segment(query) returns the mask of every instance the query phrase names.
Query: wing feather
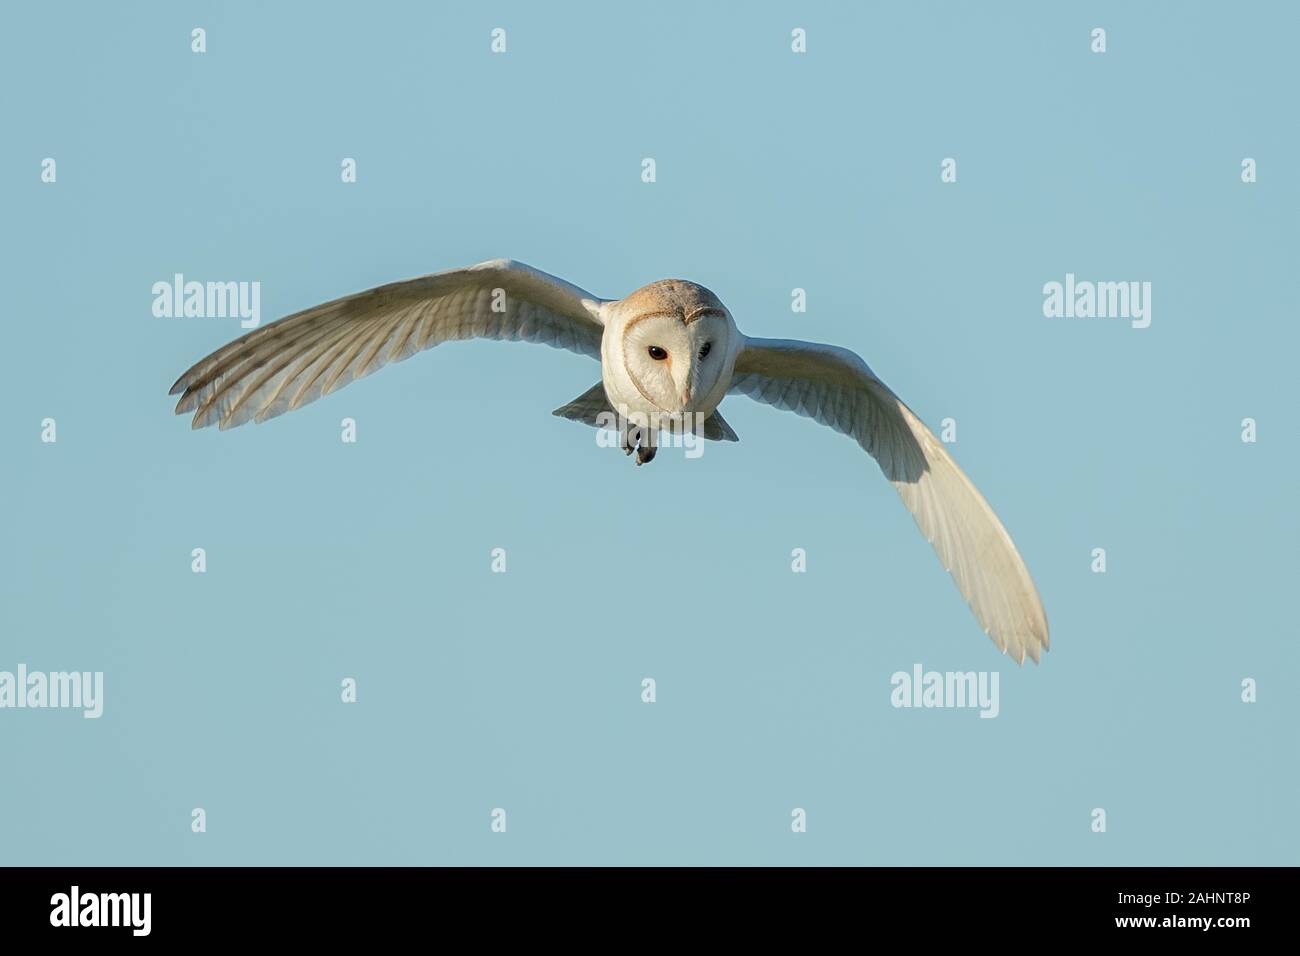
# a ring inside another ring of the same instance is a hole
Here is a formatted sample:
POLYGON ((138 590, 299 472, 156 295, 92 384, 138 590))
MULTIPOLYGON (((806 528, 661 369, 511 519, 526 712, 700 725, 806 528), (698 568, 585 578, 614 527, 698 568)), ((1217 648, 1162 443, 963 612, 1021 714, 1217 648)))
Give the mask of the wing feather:
POLYGON ((604 301, 567 282, 512 260, 493 261, 394 283, 319 305, 259 328, 214 351, 180 376, 170 391, 179 396, 177 414, 192 412, 194 429, 217 423, 222 430, 251 421, 260 422, 303 406, 381 368, 447 341, 477 337, 544 344, 598 358, 603 327, 599 313, 604 301))
POLYGON ((936 437, 857 355, 842 348, 785 340, 747 339, 736 361, 731 391, 815 420, 852 437, 875 459, 902 499, 987 634, 999 648, 1022 664, 1026 655, 1036 662, 1051 643, 1045 612, 1029 572, 1000 520, 936 437))

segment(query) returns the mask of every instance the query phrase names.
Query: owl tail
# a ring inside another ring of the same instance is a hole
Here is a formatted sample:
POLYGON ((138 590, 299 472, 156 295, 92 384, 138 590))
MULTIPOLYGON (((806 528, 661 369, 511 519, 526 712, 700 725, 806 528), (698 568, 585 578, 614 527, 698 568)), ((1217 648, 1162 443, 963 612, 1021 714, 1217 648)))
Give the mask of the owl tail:
MULTIPOLYGON (((617 419, 617 413, 613 410, 604 390, 603 384, 599 382, 576 398, 553 411, 555 416, 597 427, 617 419)), ((718 441, 739 441, 738 436, 716 409, 703 423, 703 436, 707 439, 718 441)))
MULTIPOLYGON (((601 424, 599 416, 603 415, 617 417, 604 391, 603 383, 598 382, 597 384, 576 398, 553 411, 553 415, 597 427, 601 424)), ((605 421, 611 420, 607 416, 605 421)))

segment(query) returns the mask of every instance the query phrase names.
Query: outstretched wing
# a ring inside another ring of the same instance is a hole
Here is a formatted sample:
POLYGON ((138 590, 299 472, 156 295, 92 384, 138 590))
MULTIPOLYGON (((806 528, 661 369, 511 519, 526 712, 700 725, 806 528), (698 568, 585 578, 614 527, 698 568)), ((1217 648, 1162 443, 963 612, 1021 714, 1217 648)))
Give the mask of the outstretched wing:
POLYGON ((192 412, 194 429, 217 423, 223 430, 252 420, 259 422, 296 409, 386 365, 449 340, 479 338, 535 342, 599 358, 601 336, 600 299, 560 279, 512 260, 497 260, 390 284, 319 305, 258 328, 210 354, 179 377, 170 394, 180 394, 176 414, 192 412))
POLYGON ((1022 664, 1026 654, 1037 663, 1041 650, 1049 647, 1048 623, 1037 590, 1009 535, 989 505, 931 432, 855 353, 836 347, 786 340, 748 339, 738 357, 730 390, 815 420, 855 439, 877 462, 910 511, 984 629, 999 648, 1022 664))

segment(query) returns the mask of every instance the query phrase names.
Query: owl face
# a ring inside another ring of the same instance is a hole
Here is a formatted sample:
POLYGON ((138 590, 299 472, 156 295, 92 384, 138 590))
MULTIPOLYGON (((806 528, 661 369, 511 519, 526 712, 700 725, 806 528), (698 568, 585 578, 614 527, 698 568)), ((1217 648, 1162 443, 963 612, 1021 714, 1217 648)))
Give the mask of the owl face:
POLYGON ((666 280, 638 290, 621 303, 621 331, 618 337, 622 368, 641 397, 656 408, 673 413, 715 408, 734 358, 732 354, 735 326, 728 312, 706 288, 679 280, 666 280))
POLYGON ((645 398, 661 409, 672 412, 689 411, 716 386, 727 352, 727 322, 722 316, 705 315, 687 324, 677 315, 651 314, 632 319, 625 330, 623 348, 626 368, 633 382, 645 398))

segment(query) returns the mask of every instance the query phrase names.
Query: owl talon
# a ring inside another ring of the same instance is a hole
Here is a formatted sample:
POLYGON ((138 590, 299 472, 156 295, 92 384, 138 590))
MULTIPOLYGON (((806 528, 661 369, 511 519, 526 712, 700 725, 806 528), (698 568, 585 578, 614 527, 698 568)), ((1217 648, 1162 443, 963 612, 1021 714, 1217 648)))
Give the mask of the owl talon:
POLYGON ((642 445, 637 448, 636 465, 639 466, 648 463, 653 460, 657 451, 656 446, 650 445, 642 445))

